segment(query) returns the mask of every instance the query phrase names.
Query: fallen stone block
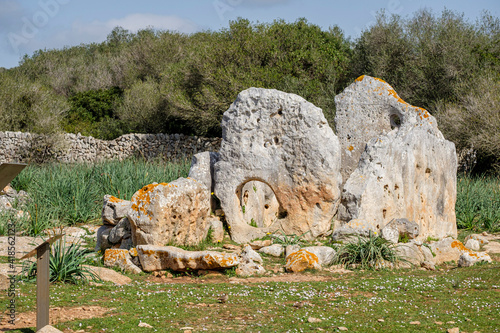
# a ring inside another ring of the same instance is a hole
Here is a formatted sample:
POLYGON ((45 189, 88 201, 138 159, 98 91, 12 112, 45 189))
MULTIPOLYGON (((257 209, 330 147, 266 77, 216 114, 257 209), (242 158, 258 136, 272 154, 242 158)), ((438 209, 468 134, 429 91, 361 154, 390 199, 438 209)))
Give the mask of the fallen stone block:
POLYGON ((319 260, 317 256, 312 253, 302 249, 289 255, 286 259, 286 263, 285 268, 287 272, 292 272, 296 273, 301 272, 307 269, 321 269, 321 265, 319 264, 319 260))
POLYGON ((201 270, 212 270, 230 268, 239 265, 239 259, 237 254, 211 251, 186 251, 177 247, 169 246, 139 245, 136 247, 140 262, 144 271, 148 272, 164 270, 168 269, 176 271, 201 270))

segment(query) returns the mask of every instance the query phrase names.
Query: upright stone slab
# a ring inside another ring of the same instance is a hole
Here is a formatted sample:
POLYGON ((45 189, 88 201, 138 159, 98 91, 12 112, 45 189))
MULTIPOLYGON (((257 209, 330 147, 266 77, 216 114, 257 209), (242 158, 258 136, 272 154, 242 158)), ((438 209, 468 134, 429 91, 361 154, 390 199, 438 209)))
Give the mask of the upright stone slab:
POLYGON ((345 222, 355 219, 361 220, 370 226, 372 231, 379 231, 390 221, 395 218, 406 218, 417 223, 420 229, 419 239, 434 237, 457 236, 455 211, 457 158, 454 144, 446 140, 438 129, 436 119, 424 109, 412 106, 403 101, 387 83, 379 79, 364 76, 359 78, 335 99, 339 108, 343 110, 336 120, 344 154, 348 156, 343 168, 348 171, 355 168, 344 185, 342 196, 342 203, 339 209, 339 218, 345 222), (356 132, 352 126, 363 126, 364 121, 374 128, 356 132), (361 152, 359 162, 355 164, 357 154, 361 152), (347 133, 352 129, 351 137, 347 133))
POLYGON ((133 245, 152 245, 163 246, 167 244, 188 245, 195 245, 202 241, 207 235, 209 226, 207 220, 210 208, 209 195, 205 186, 191 178, 180 178, 168 184, 164 183, 147 185, 133 195, 131 200, 132 204, 128 217, 130 221, 133 245))
POLYGON ((210 195, 214 190, 214 166, 219 158, 219 154, 215 152, 208 152, 208 151, 193 155, 190 169, 188 177, 196 180, 200 182, 207 187, 207 191, 211 197, 211 207, 212 211, 215 211, 216 207, 215 199, 210 195))
POLYGON ((216 187, 215 192, 225 213, 232 239, 240 244, 263 236, 268 232, 280 229, 287 234, 307 234, 303 237, 312 238, 320 236, 329 231, 332 218, 337 210, 340 193, 340 146, 337 138, 328 124, 321 110, 297 95, 266 89, 250 88, 240 93, 236 100, 224 114, 222 122, 223 138, 220 151, 220 159, 215 166, 216 187), (244 217, 242 199, 246 183, 256 181, 266 184, 273 191, 278 204, 278 213, 274 222, 270 225, 256 223, 258 227, 252 227, 244 217))

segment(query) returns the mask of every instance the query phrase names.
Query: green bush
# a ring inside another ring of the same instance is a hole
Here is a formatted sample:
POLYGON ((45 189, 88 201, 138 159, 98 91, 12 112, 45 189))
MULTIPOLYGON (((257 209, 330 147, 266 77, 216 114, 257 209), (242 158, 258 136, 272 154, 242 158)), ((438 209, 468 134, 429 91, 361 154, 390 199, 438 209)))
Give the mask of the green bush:
POLYGON ((404 260, 398 256, 393 244, 383 238, 370 233, 369 237, 365 238, 357 237, 359 241, 342 245, 337 252, 335 262, 337 264, 343 265, 347 268, 354 266, 364 269, 376 269, 383 266, 385 261, 395 264, 404 260))
MULTIPOLYGON (((80 284, 84 284, 93 281, 100 281, 100 278, 91 270, 83 266, 92 250, 82 249, 79 243, 72 243, 69 247, 65 246, 65 240, 59 240, 50 247, 49 266, 49 270, 50 282, 54 282, 80 284)), ((25 264, 23 267, 22 277, 28 281, 32 281, 36 278, 37 268, 37 263, 34 262, 29 264, 25 264)))

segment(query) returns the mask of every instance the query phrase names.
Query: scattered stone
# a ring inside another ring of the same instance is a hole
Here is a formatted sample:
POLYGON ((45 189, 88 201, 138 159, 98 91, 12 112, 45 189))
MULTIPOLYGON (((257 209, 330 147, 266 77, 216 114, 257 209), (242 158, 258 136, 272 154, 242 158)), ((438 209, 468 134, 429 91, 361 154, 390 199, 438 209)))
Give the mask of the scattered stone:
POLYGON ((207 219, 209 226, 209 227, 212 231, 211 238, 212 236, 212 242, 214 243, 218 243, 223 241, 224 237, 224 231, 223 224, 218 217, 212 216, 207 219))
POLYGON ((285 267, 286 271, 296 273, 301 272, 307 269, 321 269, 318 257, 312 253, 302 249, 302 250, 297 251, 286 257, 286 263, 285 267))
POLYGON ((247 261, 251 261, 263 264, 263 261, 261 257, 257 252, 252 249, 250 245, 244 245, 242 251, 240 255, 240 260, 243 262, 247 261))
POLYGON ((274 244, 269 246, 263 247, 259 250, 259 252, 274 256, 275 257, 279 257, 283 254, 284 250, 283 246, 280 244, 274 244))
POLYGON ((414 243, 398 243, 395 247, 396 254, 413 265, 420 267, 422 262, 426 259, 424 255, 421 251, 419 246, 414 243))
POLYGON ((466 252, 462 254, 461 255, 458 261, 458 266, 461 267, 469 267, 474 265, 475 263, 485 261, 491 263, 492 261, 491 257, 485 252, 480 252, 472 253, 466 252))
POLYGON ((478 241, 480 246, 481 246, 485 245, 489 243, 489 241, 486 236, 488 236, 488 235, 485 231, 484 233, 480 235, 478 234, 471 234, 466 237, 464 241, 465 245, 470 239, 478 241))
POLYGON ((140 261, 144 271, 148 272, 164 270, 170 269, 176 271, 199 270, 213 270, 233 267, 239 265, 239 260, 237 255, 233 253, 227 253, 211 251, 186 251, 177 247, 169 246, 137 245, 137 250, 140 261))
POLYGON ((289 256, 291 254, 300 250, 300 245, 296 244, 294 245, 287 245, 285 249, 285 258, 289 256))
POLYGON ((454 327, 454 328, 447 329, 447 333, 459 333, 460 331, 458 327, 454 327))
POLYGON ((338 328, 339 331, 348 331, 348 328, 340 326, 338 328))
POLYGON ((376 321, 381 322, 385 322, 385 320, 381 318, 380 318, 376 321))
POLYGON ((121 243, 122 239, 131 237, 131 228, 130 223, 127 217, 123 217, 113 228, 109 233, 108 239, 107 239, 109 243, 114 244, 121 243))
POLYGON ((320 266, 329 266, 333 263, 335 258, 336 252, 332 247, 324 246, 315 246, 311 247, 307 247, 302 249, 304 250, 314 254, 318 257, 320 266))
POLYGON ((475 251, 479 251, 480 249, 480 242, 478 240, 474 239, 470 239, 465 242, 465 247, 469 249, 470 250, 475 251))
POLYGON ((264 247, 269 246, 272 244, 271 240, 267 239, 269 240, 265 240, 255 241, 251 242, 250 245, 252 248, 253 249, 257 251, 264 247))
POLYGON ((99 251, 103 252, 107 249, 112 247, 112 243, 108 242, 109 235, 114 226, 109 225, 102 225, 97 231, 95 252, 99 252, 99 251))
MULTIPOLYGON (((464 246, 461 242, 450 237, 448 237, 439 241, 430 243, 430 246, 433 253, 436 254, 434 261, 437 265, 438 264, 445 262, 453 261, 458 262, 462 255, 466 254, 461 261, 461 265, 466 265, 475 263, 477 261, 486 261, 491 262, 491 258, 489 256, 486 252, 474 252, 464 246)), ((463 267, 468 267, 466 266, 460 266, 463 267)))
POLYGON ((44 327, 37 331, 37 333, 63 333, 63 332, 54 327, 50 325, 49 325, 44 326, 44 327))
POLYGON ((342 149, 342 171, 345 183, 343 187, 342 200, 338 215, 341 221, 362 220, 370 224, 372 230, 382 227, 394 218, 404 217, 419 224, 420 237, 430 236, 440 238, 448 236, 457 237, 455 209, 457 157, 454 144, 446 140, 438 129, 436 120, 427 110, 409 105, 400 98, 390 85, 379 79, 363 75, 335 98, 336 106, 336 127, 342 149))
POLYGON ((308 319, 309 324, 310 323, 318 323, 322 322, 322 320, 318 318, 310 317, 308 319))
POLYGON ((132 205, 128 216, 130 221, 133 241, 134 245, 152 245, 161 246, 165 244, 194 245, 198 244, 206 238, 208 231, 207 219, 210 208, 209 196, 204 185, 191 178, 180 178, 170 183, 152 184, 144 187, 135 193, 131 199, 132 205))
POLYGON ((388 224, 383 227, 381 231, 381 236, 385 239, 393 243, 398 243, 399 239, 415 239, 419 234, 419 225, 405 218, 400 218, 391 220, 388 224))
POLYGON ((128 284, 132 282, 130 278, 123 275, 111 269, 106 268, 102 267, 97 267, 86 265, 82 266, 92 270, 101 280, 111 282, 119 286, 128 284))
POLYGON ((103 205, 102 214, 101 214, 104 225, 110 225, 115 226, 122 218, 126 217, 131 206, 131 202, 126 200, 119 199, 111 195, 105 195, 103 201, 103 205))
POLYGON ((130 255, 129 250, 123 249, 106 249, 104 256, 104 265, 107 267, 117 267, 123 270, 131 273, 138 274, 142 272, 142 270, 132 262, 132 259, 130 255))
POLYGON ((220 201, 230 228, 231 239, 241 244, 264 236, 269 232, 280 230, 287 234, 305 235, 308 239, 320 237, 329 231, 332 218, 337 210, 340 196, 340 148, 338 140, 320 109, 296 95, 270 89, 250 88, 240 93, 235 101, 223 115, 222 126, 223 137, 220 151, 220 159, 215 166, 215 192, 220 201), (241 199, 242 190, 249 181, 259 181, 269 186, 279 203, 278 216, 272 227, 253 227, 245 221, 241 199))
POLYGON ((433 322, 437 325, 443 325, 443 322, 437 321, 433 322))
POLYGON ((427 269, 425 270, 435 271, 436 269, 434 263, 428 261, 424 261, 421 263, 421 267, 427 269))
POLYGON ((418 321, 411 321, 410 324, 413 325, 419 325, 422 324, 418 321))
POLYGON ((225 249, 233 251, 241 251, 241 247, 237 245, 229 244, 224 244, 223 247, 225 249))
POLYGON ((154 327, 144 322, 140 321, 140 324, 139 322, 138 327, 151 328, 152 328, 154 327))

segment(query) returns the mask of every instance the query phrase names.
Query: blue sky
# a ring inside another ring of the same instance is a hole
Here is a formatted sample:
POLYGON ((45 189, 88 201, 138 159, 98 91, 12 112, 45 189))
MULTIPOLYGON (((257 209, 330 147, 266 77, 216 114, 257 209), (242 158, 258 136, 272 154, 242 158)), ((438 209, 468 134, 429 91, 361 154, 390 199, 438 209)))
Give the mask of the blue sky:
POLYGON ((275 19, 283 19, 290 22, 303 17, 327 30, 330 26, 337 25, 349 36, 355 38, 374 22, 375 13, 382 9, 391 14, 398 14, 404 17, 410 16, 419 9, 427 8, 438 14, 445 8, 462 13, 473 22, 485 10, 496 16, 500 16, 500 0, 457 0, 453 1, 433 0, 418 1, 404 0, 346 0, 338 1, 316 0, 303 1, 295 0, 186 0, 182 1, 156 0, 131 1, 127 0, 88 0, 84 1, 70 0, 0 0, 0 67, 10 68, 16 66, 24 54, 32 54, 35 50, 58 48, 86 43, 103 41, 114 27, 120 26, 133 32, 146 27, 173 30, 188 33, 204 30, 218 30, 228 26, 228 22, 239 17, 246 18, 253 22, 271 22, 275 19))

